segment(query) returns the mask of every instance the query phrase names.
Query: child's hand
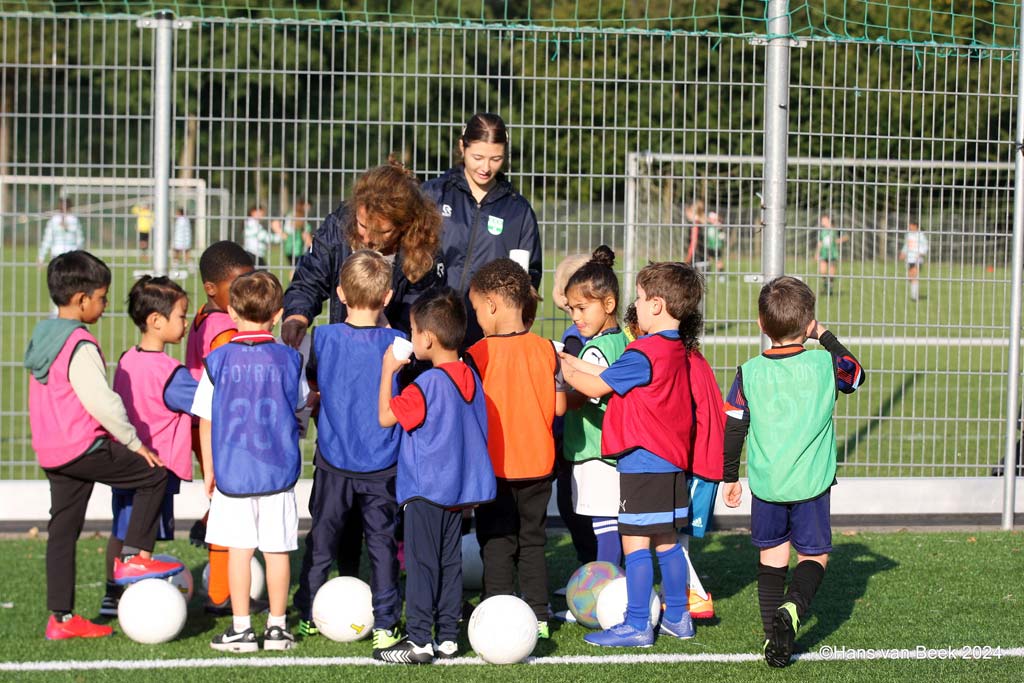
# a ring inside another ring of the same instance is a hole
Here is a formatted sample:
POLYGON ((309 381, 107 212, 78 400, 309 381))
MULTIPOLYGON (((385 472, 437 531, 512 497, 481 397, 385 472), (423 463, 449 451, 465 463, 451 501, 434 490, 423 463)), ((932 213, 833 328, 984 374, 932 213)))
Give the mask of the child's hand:
POLYGON ((143 445, 135 452, 146 460, 150 467, 163 467, 165 466, 157 454, 144 445, 143 445))
POLYGON ((813 339, 820 339, 821 335, 828 330, 818 321, 814 320, 812 328, 810 333, 808 336, 813 339))
POLYGON ((727 507, 734 508, 738 507, 740 504, 742 496, 742 483, 738 482, 725 483, 723 490, 723 498, 727 507))
POLYGON ((412 361, 409 359, 400 360, 396 358, 393 352, 393 345, 390 345, 385 352, 382 359, 382 372, 388 374, 394 374, 403 366, 408 364, 412 361))

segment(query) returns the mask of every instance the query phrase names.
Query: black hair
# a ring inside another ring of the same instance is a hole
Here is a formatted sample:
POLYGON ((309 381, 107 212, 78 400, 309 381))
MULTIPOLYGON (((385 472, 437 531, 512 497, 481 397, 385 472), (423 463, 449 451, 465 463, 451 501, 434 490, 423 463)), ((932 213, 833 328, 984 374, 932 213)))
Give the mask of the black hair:
POLYGON ((587 299, 601 300, 612 295, 618 307, 619 297, 619 281, 613 270, 615 255, 612 249, 605 245, 601 245, 593 252, 592 259, 577 270, 570 277, 565 288, 566 295, 573 289, 578 289, 580 295, 587 299))
POLYGON ((525 312, 529 312, 531 304, 536 312, 536 295, 531 283, 529 274, 518 263, 507 258, 500 258, 485 265, 472 276, 470 283, 470 288, 481 294, 496 294, 502 297, 506 303, 525 312))
POLYGON ((421 297, 410 307, 410 316, 419 330, 427 331, 433 333, 441 347, 448 351, 458 350, 464 339, 467 325, 467 314, 463 299, 455 290, 445 287, 421 297))
POLYGON ((169 319, 177 302, 183 298, 187 298, 187 294, 183 288, 166 276, 154 277, 145 275, 134 284, 129 293, 127 302, 129 315, 138 328, 144 333, 147 329, 147 320, 150 315, 155 312, 169 319))
POLYGON ((251 255, 235 242, 226 240, 213 243, 201 254, 199 265, 202 282, 219 283, 229 278, 234 270, 241 268, 253 268, 255 264, 251 255))
POLYGON ((90 295, 96 290, 111 285, 111 271, 104 262, 86 251, 76 250, 56 256, 49 263, 47 269, 47 284, 52 302, 59 306, 68 305, 75 294, 80 293, 90 295))

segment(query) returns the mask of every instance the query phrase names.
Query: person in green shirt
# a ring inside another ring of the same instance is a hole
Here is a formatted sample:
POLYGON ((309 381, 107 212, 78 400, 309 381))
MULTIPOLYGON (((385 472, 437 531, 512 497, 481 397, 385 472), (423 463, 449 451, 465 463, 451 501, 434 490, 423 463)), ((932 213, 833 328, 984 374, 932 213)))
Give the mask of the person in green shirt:
POLYGON ((766 662, 775 667, 787 666, 795 646, 795 636, 823 579, 831 549, 830 490, 836 482, 837 452, 833 421, 834 406, 838 393, 852 393, 864 382, 864 372, 858 361, 815 317, 815 295, 803 281, 783 275, 762 287, 758 302, 760 330, 771 339, 771 348, 740 366, 725 402, 727 415, 724 447, 723 496, 728 507, 738 507, 743 493, 738 476, 741 451, 746 440, 748 484, 752 495, 750 524, 752 543, 759 548, 758 595, 765 636, 763 651, 766 662), (791 547, 796 550, 798 560, 789 588, 785 590, 791 547), (805 350, 804 343, 809 339, 817 339, 824 349, 805 350))
POLYGON ((825 278, 825 285, 824 292, 827 296, 831 296, 834 290, 834 282, 837 272, 837 263, 840 257, 840 245, 848 241, 848 237, 841 234, 834 228, 830 214, 825 214, 820 216, 817 247, 818 255, 818 273, 825 278))
POLYGON ((284 252, 292 269, 293 274, 300 257, 311 249, 313 241, 313 231, 307 219, 310 208, 310 204, 301 196, 295 203, 293 210, 285 216, 283 228, 284 236, 284 252))

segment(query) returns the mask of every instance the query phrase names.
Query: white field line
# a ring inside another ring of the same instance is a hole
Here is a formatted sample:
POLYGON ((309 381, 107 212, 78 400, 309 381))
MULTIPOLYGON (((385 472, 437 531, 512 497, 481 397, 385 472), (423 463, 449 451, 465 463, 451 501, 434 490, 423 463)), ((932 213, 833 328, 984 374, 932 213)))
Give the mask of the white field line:
MULTIPOLYGON (((970 347, 986 347, 1009 348, 1009 338, 979 338, 942 337, 930 336, 926 337, 906 336, 893 337, 871 336, 844 336, 839 339, 843 344, 849 347, 869 346, 918 347, 951 347, 955 346, 970 347)), ((761 340, 759 336, 741 335, 718 335, 710 334, 701 338, 701 345, 714 345, 729 344, 755 346, 759 345, 761 340)))
MULTIPOLYGON (((0 671, 27 672, 105 670, 152 670, 193 668, 266 668, 286 666, 326 667, 331 666, 390 666, 368 657, 257 657, 190 659, 0 662, 0 671)), ((1008 648, 977 646, 954 648, 932 648, 846 649, 826 646, 815 652, 796 655, 798 661, 812 662, 896 660, 977 659, 1024 658, 1024 647, 1008 648)), ((751 653, 701 654, 628 654, 601 656, 565 656, 529 658, 525 663, 531 665, 674 664, 679 663, 741 663, 762 661, 762 655, 751 653)), ((474 666, 487 664, 475 656, 435 662, 447 666, 474 666)))

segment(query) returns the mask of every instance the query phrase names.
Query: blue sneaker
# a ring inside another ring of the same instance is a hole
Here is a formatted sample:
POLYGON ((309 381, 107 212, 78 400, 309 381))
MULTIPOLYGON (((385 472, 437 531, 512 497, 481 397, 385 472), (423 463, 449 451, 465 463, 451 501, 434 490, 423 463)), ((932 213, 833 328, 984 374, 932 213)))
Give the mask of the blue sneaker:
POLYGON ((651 647, 655 640, 653 627, 649 622, 645 630, 638 630, 626 623, 622 623, 604 631, 589 633, 584 636, 584 640, 591 644, 604 647, 651 647))
POLYGON ((695 637, 695 627, 691 616, 688 611, 684 610, 682 617, 678 622, 671 622, 663 617, 659 627, 659 635, 664 635, 674 637, 680 639, 690 639, 695 637))

